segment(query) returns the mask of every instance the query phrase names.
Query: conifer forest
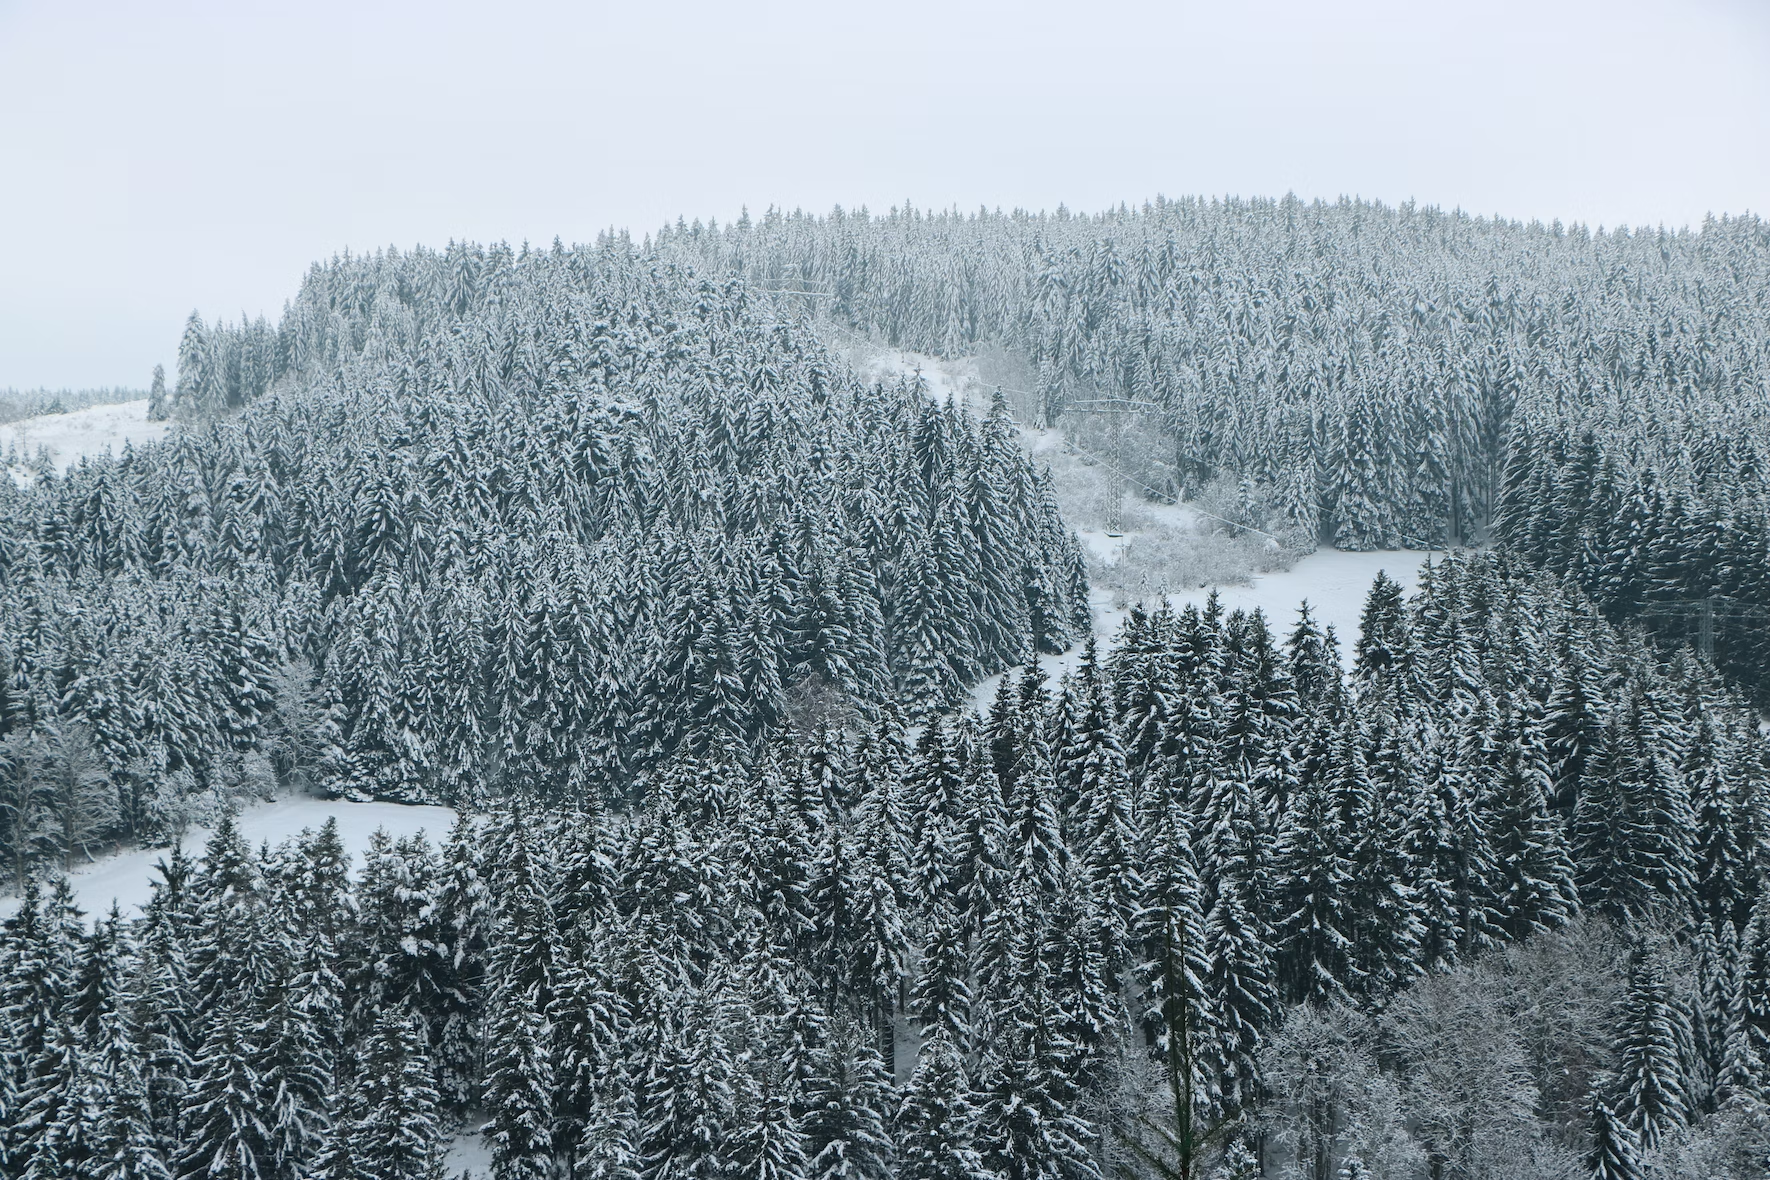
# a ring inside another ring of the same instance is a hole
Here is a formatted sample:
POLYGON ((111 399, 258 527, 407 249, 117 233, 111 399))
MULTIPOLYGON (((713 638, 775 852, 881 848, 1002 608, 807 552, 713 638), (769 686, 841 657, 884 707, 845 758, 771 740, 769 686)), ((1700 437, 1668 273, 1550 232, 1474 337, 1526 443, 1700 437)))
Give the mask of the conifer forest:
POLYGON ((314 263, 276 321, 191 319, 142 403, 165 435, 66 465, 14 454, 0 488, 0 890, 15 895, 0 930, 0 1176, 31 1180, 1436 1180, 1763 1180, 1770 1155, 1770 225, 1745 215, 1674 232, 1506 222, 1414 204, 1166 199, 1102 213, 773 211, 580 244, 389 249, 314 263), (1120 492, 1307 566, 1311 551, 1412 551, 1362 587, 1359 626, 1341 634, 1299 596, 1283 615, 1155 592, 1107 609, 1058 464, 1101 461, 1120 492), (348 847, 337 820, 254 840, 246 818, 272 798, 449 807, 453 825, 348 847), (81 904, 81 869, 145 847, 155 868, 143 906, 81 904), (884 379, 854 363, 857 348, 990 366, 972 398, 944 393, 913 367, 884 379))

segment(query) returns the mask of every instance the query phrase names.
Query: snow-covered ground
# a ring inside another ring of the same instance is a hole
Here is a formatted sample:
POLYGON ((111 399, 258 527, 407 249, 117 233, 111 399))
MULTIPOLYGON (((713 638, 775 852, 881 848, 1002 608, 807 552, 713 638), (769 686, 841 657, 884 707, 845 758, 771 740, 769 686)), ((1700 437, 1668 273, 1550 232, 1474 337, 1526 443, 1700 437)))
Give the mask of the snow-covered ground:
MULTIPOLYGON (((1365 599, 1379 570, 1385 572, 1409 594, 1415 587, 1419 570, 1429 555, 1441 559, 1444 554, 1402 550, 1355 552, 1325 549, 1299 559, 1290 569, 1259 576, 1252 585, 1217 587, 1224 609, 1263 609, 1271 626, 1281 635, 1292 629, 1300 603, 1306 599, 1319 625, 1332 625, 1339 636, 1343 656, 1348 656, 1356 637, 1365 599)), ((1211 590, 1203 587, 1169 596, 1176 609, 1192 602, 1202 607, 1211 590)))
POLYGON ((1127 493, 1125 518, 1138 521, 1136 525, 1121 526, 1120 530, 1109 532, 1104 529, 1078 527, 1073 529, 1090 557, 1105 565, 1113 565, 1119 562, 1129 546, 1139 538, 1156 534, 1191 534, 1201 523, 1200 513, 1185 504, 1158 503, 1127 493))
MULTIPOLYGON (((1329 549, 1302 557, 1289 569, 1259 576, 1249 585, 1204 586, 1169 594, 1166 598, 1177 610, 1194 603, 1202 609, 1214 588, 1226 611, 1262 609, 1276 640, 1282 641, 1295 623, 1301 602, 1307 600, 1318 625, 1333 627, 1338 635, 1342 660, 1349 665, 1366 596, 1378 572, 1383 570, 1409 594, 1416 588, 1418 572, 1429 557, 1442 558, 1443 554, 1401 550, 1350 552, 1329 549)), ((1110 648, 1129 611, 1114 607, 1110 591, 1095 590, 1091 595, 1093 624, 1102 652, 1110 648)), ((1056 656, 1040 656, 1040 663, 1053 682, 1080 663, 1082 646, 1056 656)), ((983 681, 973 693, 973 707, 986 712, 1002 678, 998 676, 983 681)), ((1019 668, 1006 674, 1017 677, 1019 668)))
POLYGON ((28 483, 32 474, 23 466, 34 460, 40 447, 47 448, 58 472, 65 472, 83 457, 120 451, 126 441, 139 445, 164 438, 170 424, 148 420, 148 399, 114 404, 95 406, 62 414, 48 414, 0 425, 0 456, 13 452, 12 477, 21 484, 28 483))
POLYGON ((448 1142, 443 1163, 444 1175, 451 1180, 457 1180, 465 1174, 476 1180, 487 1180, 491 1175, 491 1149, 479 1132, 485 1121, 485 1115, 477 1113, 467 1120, 465 1128, 448 1142))
POLYGON ((849 348, 848 359, 858 373, 867 381, 894 382, 900 377, 919 375, 925 383, 930 398, 940 403, 951 397, 957 404, 975 409, 987 408, 991 388, 979 375, 976 362, 971 358, 946 359, 904 350, 874 347, 858 341, 849 348))
MULTIPOLYGON (((1294 626, 1300 604, 1307 599, 1318 623, 1336 629, 1343 659, 1349 660, 1365 598, 1379 570, 1385 571, 1409 593, 1414 589, 1418 570, 1431 554, 1417 551, 1350 552, 1321 550, 1295 560, 1291 568, 1258 575, 1247 584, 1208 583, 1166 595, 1177 610, 1190 603, 1203 606, 1212 589, 1216 589, 1226 610, 1262 609, 1275 635, 1281 638, 1294 626)), ((989 388, 972 357, 947 360, 902 350, 869 347, 857 337, 848 346, 849 363, 869 379, 884 380, 919 372, 932 396, 944 400, 948 395, 975 410, 987 405, 989 388)), ((1077 536, 1092 559, 1106 567, 1116 564, 1128 546, 1141 539, 1182 537, 1194 533, 1201 516, 1187 504, 1164 504, 1127 493, 1122 528, 1112 532, 1100 527, 1076 527, 1077 536)), ((1111 645, 1127 613, 1110 590, 1096 589, 1090 597, 1095 631, 1103 650, 1111 645)), ((1022 427, 1022 442, 1035 461, 1056 462, 1065 457, 1067 444, 1063 431, 1022 427)), ((1082 654, 1079 647, 1061 655, 1041 657, 1041 663, 1053 679, 1076 666, 1082 654)), ((973 698, 978 708, 986 709, 1000 679, 995 676, 979 686, 973 698)), ((1059 503, 1073 523, 1072 505, 1059 503)))
MULTIPOLYGON (((374 802, 328 801, 303 797, 258 805, 241 811, 236 824, 253 845, 267 843, 274 846, 306 829, 319 829, 329 817, 336 816, 343 844, 357 868, 372 833, 380 827, 396 838, 424 830, 434 841, 444 838, 455 821, 455 812, 451 808, 374 802)), ((155 879, 154 867, 167 853, 166 848, 127 850, 73 869, 69 876, 79 905, 90 915, 103 914, 115 900, 126 917, 132 917, 151 897, 150 882, 155 879)), ((193 856, 200 856, 211 832, 195 827, 185 835, 184 846, 193 856)), ((0 898, 0 917, 7 917, 18 909, 17 897, 0 898)))

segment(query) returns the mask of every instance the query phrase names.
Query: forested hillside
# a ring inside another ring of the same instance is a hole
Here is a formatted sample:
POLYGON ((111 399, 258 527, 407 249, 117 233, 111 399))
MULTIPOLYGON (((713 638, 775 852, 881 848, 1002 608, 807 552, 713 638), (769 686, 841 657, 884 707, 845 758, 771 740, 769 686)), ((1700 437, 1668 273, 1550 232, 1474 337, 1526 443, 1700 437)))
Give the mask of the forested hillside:
POLYGON ((681 223, 659 235, 662 248, 744 276, 761 288, 818 292, 801 300, 902 347, 955 356, 995 342, 1026 359, 1042 417, 1057 422, 1069 404, 1115 399, 1150 406, 1172 443, 1133 473, 1144 483, 1177 491, 1223 475, 1250 479, 1276 525, 1293 525, 1343 548, 1422 548, 1493 539, 1574 579, 1615 618, 1635 617, 1662 633, 1699 642, 1764 700, 1770 695, 1770 318, 1770 229, 1755 216, 1706 221, 1699 231, 1592 231, 1351 200, 1308 203, 1286 200, 1166 201, 1094 216, 915 212, 769 215, 724 226, 681 223))
POLYGON ((314 266, 279 322, 186 326, 164 442, 0 489, 0 869, 26 896, 0 933, 0 1175, 108 1180, 429 1180, 453 1135, 481 1131, 497 1180, 1362 1180, 1758 1180, 1770 1166, 1770 753, 1764 726, 1770 241, 1751 218, 1665 235, 1513 225, 1412 208, 1287 202, 1167 203, 1102 216, 776 216, 574 248, 393 251, 314 266), (1350 644, 1313 621, 1147 603, 1097 646, 1081 549, 1021 439, 1007 389, 978 415, 909 380, 867 385, 822 339, 834 322, 931 353, 993 349, 1028 373, 1045 420, 1087 404, 1155 409, 1168 447, 1135 474, 1178 495, 1229 479, 1249 507, 1347 548, 1488 543, 1426 565, 1413 598, 1379 577, 1350 644), (453 833, 375 842, 357 867, 333 828, 253 849, 229 815, 252 795, 313 789, 455 805, 453 833), (57 868, 132 836, 171 842, 144 916, 78 914, 57 868), (984 716, 961 708, 980 679, 1014 666, 984 716), (1054 684, 1031 655, 1069 650, 1076 669, 1054 684), (198 818, 217 825, 201 854, 172 842, 198 818))
MULTIPOLYGON (((1088 629, 1085 578, 1076 544, 1000 413, 980 421, 909 386, 864 388, 811 337, 752 305, 739 282, 705 279, 615 242, 570 252, 466 248, 341 260, 312 272, 282 324, 275 382, 237 415, 194 418, 171 440, 22 488, 0 482, 0 728, 6 736, 0 840, 9 873, 75 857, 115 836, 177 832, 194 802, 293 781, 402 799, 466 802, 509 795, 555 802, 626 797, 638 772, 676 751, 728 755, 792 717, 840 723, 900 700, 913 716, 955 704, 979 677, 1073 642, 1088 629)), ((205 382, 232 362, 182 372, 174 396, 183 411, 226 408, 205 382)))
POLYGON ((483 1110, 498 1177, 1084 1178, 1222 1163, 1215 1175, 1544 1177, 1589 1174, 1588 1156, 1616 1163, 1605 1175, 1752 1176, 1770 1145, 1770 899, 1762 890, 1767 752, 1752 715, 1693 660, 1668 660, 1607 624, 1578 593, 1489 557, 1437 565, 1410 605, 1385 581, 1372 589, 1350 676, 1307 615, 1278 640, 1263 617, 1193 611, 1139 614, 1118 651, 1053 686, 1035 671, 1004 686, 987 718, 935 719, 912 738, 890 708, 853 737, 828 730, 768 744, 758 759, 678 758, 627 815, 504 809, 460 824, 445 842, 382 842, 352 884, 332 832, 255 852, 224 824, 198 863, 174 853, 144 922, 79 922, 62 894, 33 892, 5 935, 3 1164, 11 1176, 428 1176, 447 1126, 483 1110))

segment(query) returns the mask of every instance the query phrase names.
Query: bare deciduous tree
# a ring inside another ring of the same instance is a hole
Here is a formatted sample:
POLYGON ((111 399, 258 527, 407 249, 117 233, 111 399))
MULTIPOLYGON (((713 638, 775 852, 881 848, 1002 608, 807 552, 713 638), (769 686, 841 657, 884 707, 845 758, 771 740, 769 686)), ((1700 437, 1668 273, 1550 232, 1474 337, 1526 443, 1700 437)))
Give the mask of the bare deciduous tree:
POLYGON ((48 770, 51 797, 57 818, 56 842, 65 870, 70 868, 76 848, 90 860, 92 844, 116 832, 120 814, 116 787, 111 774, 94 743, 90 729, 82 723, 65 724, 52 738, 48 770))

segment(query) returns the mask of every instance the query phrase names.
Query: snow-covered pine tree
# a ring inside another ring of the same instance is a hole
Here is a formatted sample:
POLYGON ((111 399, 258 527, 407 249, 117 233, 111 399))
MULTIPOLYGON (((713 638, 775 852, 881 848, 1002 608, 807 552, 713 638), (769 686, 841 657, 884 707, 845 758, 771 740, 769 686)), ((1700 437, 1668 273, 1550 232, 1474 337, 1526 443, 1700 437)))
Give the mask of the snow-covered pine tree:
POLYGON ((1520 940, 1538 932, 1562 925, 1576 912, 1579 902, 1572 859, 1561 820, 1550 809, 1549 795, 1551 787, 1546 750, 1532 702, 1528 700, 1508 711, 1502 730, 1498 780, 1494 788, 1494 854, 1500 879, 1495 888, 1497 920, 1510 938, 1520 940))
MULTIPOLYGON (((1145 1007, 1141 1017, 1151 1045, 1161 1061, 1170 1109, 1147 1125, 1166 1150, 1172 1148, 1185 1175, 1202 1154, 1209 1128, 1221 1113, 1226 1079, 1234 1089, 1244 1080, 1235 1076, 1218 997, 1208 989, 1213 967, 1202 908, 1203 900, 1188 829, 1188 816, 1177 790, 1173 786, 1159 798, 1148 829, 1144 871, 1145 899, 1137 918, 1144 963, 1137 970, 1145 1007)), ((1132 1142, 1142 1142, 1140 1130, 1132 1142)))
POLYGON ((945 1035, 939 1033, 926 1040, 895 1120, 898 1149, 896 1175, 902 1180, 995 1180, 995 1175, 985 1164, 975 1145, 978 1114, 975 1099, 959 1051, 945 1035))
POLYGON ((921 952, 909 998, 909 1010, 924 1040, 941 1037, 951 1046, 968 1050, 972 1039, 972 962, 963 919, 945 893, 936 895, 927 923, 927 936, 921 952))
POLYGON ((321 1153, 331 1119, 337 1082, 337 1024, 343 1013, 328 961, 316 941, 308 943, 305 960, 296 958, 302 948, 284 947, 257 1004, 261 1014, 254 1030, 255 1058, 253 1065, 261 1096, 259 1101, 268 1157, 265 1178, 301 1178, 321 1153))
POLYGON ((1354 920, 1351 905, 1353 863, 1349 855, 1350 838, 1332 785, 1322 780, 1302 783, 1280 822, 1275 852, 1278 952, 1283 992, 1293 1000, 1329 1000, 1346 995, 1352 967, 1354 920))
POLYGON ((1088 702, 1079 741, 1083 751, 1079 772, 1079 822, 1083 858, 1093 882, 1095 897, 1106 923, 1109 940, 1110 969, 1117 970, 1129 955, 1132 924, 1143 893, 1136 874, 1140 838, 1130 776, 1102 691, 1088 702))
POLYGON ((161 1153, 151 1115, 141 1052, 132 1035, 124 1009, 112 1008, 101 1015, 96 1037, 90 1050, 93 1073, 101 1080, 94 1102, 98 1115, 92 1134, 90 1174, 97 1180, 170 1180, 171 1173, 161 1153))
POLYGON ((1050 1176, 1092 1180, 1101 1174, 1092 1149, 1099 1134, 1079 1108, 1083 1098, 1078 1085, 1080 1048, 1068 1039, 1042 956, 1037 928, 1023 929, 1011 956, 1017 965, 1013 989, 999 1008, 994 1036, 983 1055, 978 1088, 977 1148, 987 1170, 1011 1180, 1050 1176))
MULTIPOLYGON (((442 1141, 438 1099, 421 1023, 408 1012, 392 1007, 380 1016, 365 1045, 358 1072, 354 1116, 341 1133, 355 1140, 352 1154, 359 1173, 387 1180, 431 1180, 439 1172, 442 1141)), ((500 1156, 494 1168, 506 1175, 529 1175, 520 1168, 511 1170, 508 1156, 500 1156)))
POLYGON ((1636 1132, 1599 1097, 1594 1097, 1591 1106, 1592 1146, 1588 1156, 1593 1180, 1642 1180, 1645 1174, 1640 1157, 1640 1140, 1636 1132))
POLYGON ((661 1180, 702 1180, 729 1175, 735 1166, 736 1137, 739 1132, 737 1068, 721 1030, 724 1004, 713 989, 725 987, 725 980, 709 979, 705 985, 678 999, 678 1010, 669 1017, 657 1058, 647 1063, 643 1113, 643 1139, 646 1175, 661 1180))
POLYGON ((555 1156, 553 1099, 556 1086, 551 1047, 552 1030, 545 1017, 537 986, 507 977, 492 1002, 493 1013, 488 1031, 484 1089, 485 1099, 494 1116, 485 1136, 492 1149, 493 1173, 497 1180, 546 1180, 553 1170, 555 1156))
POLYGON ((1618 1027, 1617 1113, 1639 1137, 1643 1147, 1652 1149, 1664 1135, 1687 1122, 1693 1113, 1688 1074, 1692 1055, 1691 1032, 1686 1011, 1655 952, 1647 950, 1634 954, 1618 1027))
POLYGON ((1351 715, 1336 734, 1331 768, 1334 803, 1347 845, 1350 954, 1346 984, 1364 994, 1387 996, 1407 984, 1419 971, 1424 927, 1416 914, 1416 900, 1411 883, 1412 867, 1406 856, 1404 817, 1393 814, 1369 773, 1365 733, 1351 715))
POLYGON ((817 1072, 818 1084, 806 1095, 805 1150, 810 1159, 808 1174, 813 1180, 884 1180, 893 1175, 894 1145, 889 1128, 895 1105, 894 1086, 871 1036, 861 1027, 846 1019, 833 1020, 820 1050, 822 1061, 817 1072))
POLYGON ((192 1081, 186 1109, 185 1128, 175 1174, 181 1179, 199 1177, 209 1180, 250 1180, 274 1173, 277 1161, 262 1081, 257 1068, 250 993, 230 995, 207 1021, 207 1033, 192 1062, 192 1081))

